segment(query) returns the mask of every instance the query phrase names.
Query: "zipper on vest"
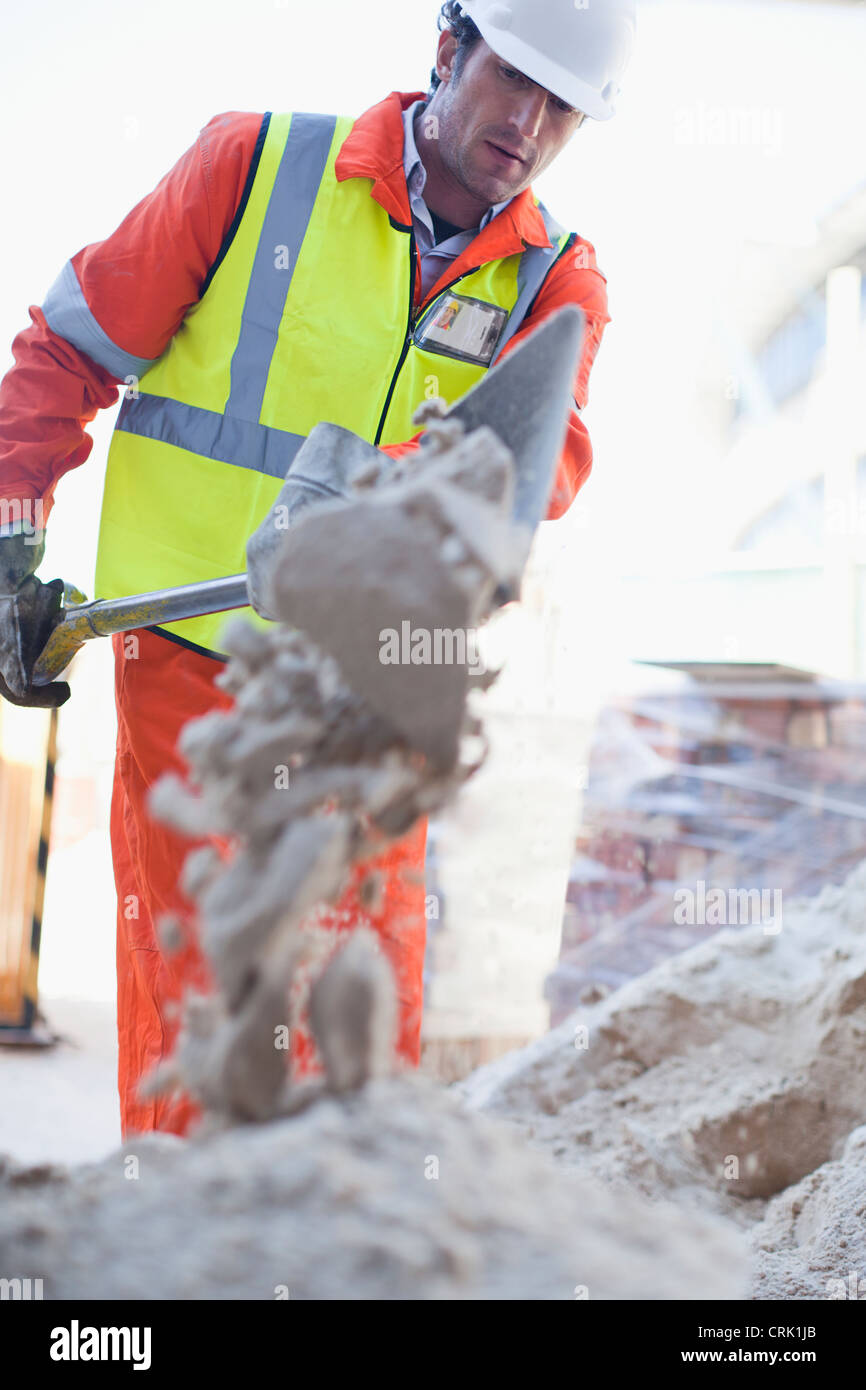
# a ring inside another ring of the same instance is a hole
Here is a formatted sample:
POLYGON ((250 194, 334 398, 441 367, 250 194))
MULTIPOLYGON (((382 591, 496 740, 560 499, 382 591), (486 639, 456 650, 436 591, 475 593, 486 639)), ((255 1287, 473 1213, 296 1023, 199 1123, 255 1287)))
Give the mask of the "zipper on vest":
POLYGON ((429 307, 455 286, 459 284, 462 280, 475 274, 481 268, 480 266, 471 268, 465 271, 437 292, 434 298, 424 302, 419 309, 415 324, 420 320, 429 307))
POLYGON ((379 445, 399 376, 410 350, 414 329, 414 302, 416 275, 417 247, 413 228, 410 233, 410 273, 409 300, 406 335, 390 385, 373 444, 379 445))
POLYGON ((465 271, 441 289, 434 298, 420 304, 417 315, 414 312, 414 297, 417 251, 413 228, 410 240, 410 265, 411 273, 409 311, 406 336, 398 363, 396 367, 382 413, 374 442, 378 447, 398 379, 412 344, 415 327, 428 308, 451 289, 463 280, 476 273, 480 266, 465 271))

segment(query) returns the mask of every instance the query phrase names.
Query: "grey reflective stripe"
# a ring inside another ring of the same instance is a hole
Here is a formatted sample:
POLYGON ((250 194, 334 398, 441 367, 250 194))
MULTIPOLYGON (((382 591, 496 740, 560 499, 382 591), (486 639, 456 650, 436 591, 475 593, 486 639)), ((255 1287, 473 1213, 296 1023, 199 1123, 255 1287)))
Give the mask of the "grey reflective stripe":
POLYGON ((549 239, 554 246, 561 240, 569 235, 567 229, 554 218, 543 204, 539 203, 539 209, 541 213, 549 239))
POLYGON ((287 139, 267 207, 243 309, 240 335, 232 358, 230 391, 225 414, 256 421, 260 418, 267 381, 288 293, 333 141, 337 117, 293 113, 287 139))
POLYGON ((543 204, 538 204, 551 244, 550 248, 530 246, 522 255, 518 275, 518 297, 505 326, 490 364, 492 366, 496 363, 506 346, 521 328, 530 306, 541 288, 545 278, 559 254, 559 241, 566 231, 549 213, 543 204))
POLYGON ((187 405, 164 397, 143 394, 135 398, 124 399, 115 429, 169 444, 212 459, 266 474, 275 478, 284 478, 304 440, 302 436, 187 405))
POLYGON ((131 376, 139 378, 159 359, 148 359, 125 352, 110 339, 97 322, 88 306, 71 261, 65 266, 50 289, 42 306, 42 311, 49 327, 73 346, 90 357, 120 382, 131 376))

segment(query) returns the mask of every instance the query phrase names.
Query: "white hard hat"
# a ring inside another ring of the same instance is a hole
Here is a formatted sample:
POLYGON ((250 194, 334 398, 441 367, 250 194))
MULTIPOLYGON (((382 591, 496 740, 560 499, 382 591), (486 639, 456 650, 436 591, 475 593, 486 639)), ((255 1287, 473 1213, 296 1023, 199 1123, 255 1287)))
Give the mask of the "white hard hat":
POLYGON ((461 0, 461 10, 475 23, 486 43, 495 53, 548 91, 597 121, 609 120, 615 113, 615 102, 621 91, 620 81, 633 52, 636 24, 636 0, 461 0))

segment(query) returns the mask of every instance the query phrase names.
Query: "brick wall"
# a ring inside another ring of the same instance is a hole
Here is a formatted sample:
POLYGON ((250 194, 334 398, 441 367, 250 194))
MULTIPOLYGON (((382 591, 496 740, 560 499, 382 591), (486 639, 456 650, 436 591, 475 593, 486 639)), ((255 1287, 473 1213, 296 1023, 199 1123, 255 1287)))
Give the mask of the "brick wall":
POLYGON ((621 984, 673 953, 708 937, 717 926, 676 923, 677 890, 704 882, 708 888, 780 891, 784 897, 814 895, 826 883, 841 883, 866 854, 866 687, 814 681, 757 684, 710 683, 685 677, 677 690, 613 701, 601 712, 593 739, 582 823, 569 883, 560 960, 546 985, 554 1025, 582 1002, 621 984))

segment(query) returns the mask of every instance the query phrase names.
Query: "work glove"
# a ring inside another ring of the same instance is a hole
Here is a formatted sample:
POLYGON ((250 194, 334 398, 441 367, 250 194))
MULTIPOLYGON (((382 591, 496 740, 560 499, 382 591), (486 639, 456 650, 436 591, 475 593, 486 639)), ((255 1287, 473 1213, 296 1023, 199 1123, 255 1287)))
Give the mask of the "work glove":
POLYGON ((53 629, 62 619, 63 582, 59 578, 44 585, 33 573, 43 558, 44 542, 30 546, 23 535, 0 538, 0 696, 17 706, 45 708, 60 707, 72 693, 67 682, 56 682, 38 688, 32 685, 33 669, 53 629))
POLYGON ((390 475, 394 468, 393 460, 349 430, 323 422, 316 426, 292 462, 283 485, 270 511, 248 541, 246 550, 248 590, 252 607, 264 618, 273 619, 268 592, 269 579, 288 535, 310 511, 337 504, 352 497, 357 486, 364 483, 372 485, 390 475))

